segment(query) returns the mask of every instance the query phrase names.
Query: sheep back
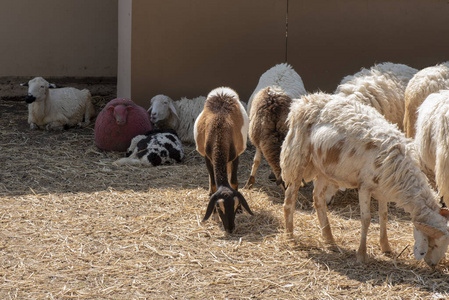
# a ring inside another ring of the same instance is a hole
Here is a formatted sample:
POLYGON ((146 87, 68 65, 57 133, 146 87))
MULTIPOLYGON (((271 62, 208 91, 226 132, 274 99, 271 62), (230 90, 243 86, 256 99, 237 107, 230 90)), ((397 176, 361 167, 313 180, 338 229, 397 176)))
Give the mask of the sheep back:
POLYGON ((97 147, 103 150, 112 151, 118 151, 125 152, 130 145, 132 138, 149 131, 152 129, 152 125, 150 121, 149 116, 145 109, 137 105, 131 99, 117 98, 108 103, 99 114, 96 121, 94 130, 95 140, 97 147))
POLYGON ((403 120, 405 108, 404 101, 404 93, 405 87, 400 80, 393 76, 387 74, 383 74, 372 69, 368 74, 364 76, 354 77, 350 80, 342 84, 337 87, 336 94, 343 96, 361 103, 375 108, 380 113, 390 122, 397 125, 401 129, 403 129, 403 120))
POLYGON ((382 74, 388 74, 395 77, 400 80, 401 84, 406 87, 411 78, 418 72, 418 70, 404 64, 400 64, 389 62, 383 62, 385 63, 376 64, 369 69, 363 68, 358 72, 352 75, 347 76, 343 78, 340 84, 343 84, 347 82, 352 80, 357 77, 362 77, 374 74, 371 72, 378 72, 382 74))
POLYGON ((422 168, 428 176, 430 181, 435 184, 441 198, 442 197, 447 206, 449 206, 449 158, 447 154, 449 149, 449 90, 443 90, 429 95, 420 106, 418 112, 418 117, 416 123, 416 130, 415 143, 422 168))
POLYGON ((268 87, 258 92, 254 98, 252 105, 252 109, 250 113, 249 137, 254 146, 260 149, 278 178, 280 174, 279 157, 281 149, 282 143, 288 131, 288 127, 286 121, 289 112, 292 99, 281 90, 273 87, 268 87))
POLYGON ((260 90, 270 86, 277 86, 283 90, 288 96, 294 99, 306 94, 306 91, 302 80, 298 73, 292 68, 292 66, 286 63, 282 63, 274 66, 262 74, 256 87, 249 99, 247 106, 247 111, 250 112, 253 99, 260 90))
POLYGON ((174 128, 178 134, 179 138, 184 142, 194 144, 195 142, 193 131, 194 131, 194 124, 196 119, 203 110, 206 97, 202 96, 193 99, 189 99, 184 97, 177 101, 174 101, 174 105, 177 111, 179 118, 179 122, 177 122, 174 128))
POLYGON ((406 88, 405 93, 405 110, 403 124, 407 137, 414 138, 416 131, 415 125, 416 123, 418 107, 423 103, 427 96, 441 89, 445 89, 449 88, 449 62, 447 62, 442 64, 425 68, 421 70, 411 79, 406 88))
POLYGON ((249 121, 247 114, 236 93, 232 90, 228 88, 219 88, 212 91, 205 102, 203 110, 200 114, 195 122, 195 133, 196 149, 201 155, 206 156, 213 160, 218 148, 222 151, 229 153, 228 161, 232 161, 242 153, 246 148, 247 137, 248 133, 249 121), (216 95, 221 92, 224 94, 216 95), (229 148, 227 151, 223 148, 229 148))

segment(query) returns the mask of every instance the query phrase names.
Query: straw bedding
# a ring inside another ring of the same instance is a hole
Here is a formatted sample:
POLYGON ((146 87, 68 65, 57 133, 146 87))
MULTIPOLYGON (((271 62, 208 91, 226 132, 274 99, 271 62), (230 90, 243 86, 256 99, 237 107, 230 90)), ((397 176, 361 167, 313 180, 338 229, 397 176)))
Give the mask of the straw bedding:
MULTIPOLYGON (((295 214, 295 244, 289 243, 283 233, 283 193, 268 178, 270 171, 265 161, 260 167, 254 188, 250 190, 241 189, 255 215, 242 214, 237 216, 235 234, 227 235, 214 220, 200 225, 207 203, 208 178, 204 162, 192 146, 187 147, 185 161, 179 165, 155 167, 113 167, 112 162, 124 154, 98 151, 93 140, 93 126, 61 132, 29 131, 27 121, 27 108, 23 102, 0 100, 0 299, 72 299, 286 299, 317 299, 372 298, 398 299, 431 298, 449 298, 449 263, 444 259, 435 271, 414 260, 412 229, 409 218, 402 210, 390 204, 388 230, 393 253, 391 257, 380 254, 377 203, 372 203, 372 220, 368 240, 369 264, 356 263, 355 254, 360 238, 360 223, 356 191, 339 192, 337 199, 329 208, 329 215, 338 250, 328 249, 321 242, 320 231, 311 198, 311 184, 301 189, 295 214)), ((251 146, 241 157, 239 179, 241 187, 249 176, 254 150, 251 146)), ((98 99, 97 107, 111 99, 98 99)))

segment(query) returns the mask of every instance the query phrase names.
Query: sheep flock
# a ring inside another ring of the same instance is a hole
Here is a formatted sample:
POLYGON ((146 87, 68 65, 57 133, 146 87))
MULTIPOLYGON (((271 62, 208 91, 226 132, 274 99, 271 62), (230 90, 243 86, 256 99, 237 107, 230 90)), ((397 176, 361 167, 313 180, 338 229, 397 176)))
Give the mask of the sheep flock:
MULTIPOLYGON (((449 183, 449 160, 447 156, 449 145, 449 75, 444 75, 448 62, 419 70, 405 65, 386 62, 363 68, 343 78, 332 93, 308 91, 300 75, 302 70, 285 63, 272 66, 254 80, 254 89, 250 99, 242 99, 233 87, 221 87, 203 92, 203 96, 177 99, 161 94, 148 99, 146 110, 155 129, 133 139, 124 158, 122 153, 105 154, 111 159, 98 162, 104 173, 113 176, 115 171, 145 174, 150 182, 153 178, 152 173, 165 172, 171 188, 179 186, 176 182, 178 175, 186 180, 182 185, 194 185, 199 189, 192 193, 197 200, 194 213, 185 209, 185 195, 170 196, 158 193, 167 203, 175 201, 178 208, 175 215, 159 207, 152 208, 158 214, 135 222, 168 222, 157 234, 165 235, 170 242, 163 252, 159 246, 150 244, 128 246, 137 248, 142 247, 163 259, 188 260, 192 264, 201 264, 193 252, 176 256, 176 241, 184 238, 184 234, 171 230, 171 223, 181 219, 189 224, 189 240, 199 237, 223 243, 231 239, 236 253, 245 242, 255 245, 264 239, 242 240, 242 232, 257 230, 252 224, 256 222, 273 222, 273 217, 251 199, 255 192, 270 190, 270 202, 278 202, 281 216, 270 236, 284 240, 286 248, 276 249, 282 253, 295 253, 295 248, 323 252, 323 261, 339 251, 353 265, 369 266, 380 257, 378 253, 386 254, 382 264, 395 263, 400 255, 392 235, 387 235, 391 210, 403 209, 406 215, 402 234, 413 238, 409 248, 416 262, 422 260, 431 268, 447 268, 447 262, 444 258, 449 244, 449 183), (334 209, 339 200, 336 194, 353 193, 357 195, 360 218, 355 219, 354 226, 358 231, 336 225, 334 209), (316 229, 313 237, 305 237, 302 231, 303 215, 297 211, 308 200, 313 203, 313 213, 307 221, 316 229), (256 173, 264 158, 267 163, 266 169, 274 174, 271 182, 256 178, 256 173), (357 249, 347 248, 343 238, 350 232, 358 238, 357 249), (201 176, 190 171, 191 162, 203 165, 201 176), (312 199, 304 199, 302 189, 312 190, 312 199), (370 231, 378 227, 375 243, 370 237, 370 231), (225 237, 215 237, 217 228, 223 228, 225 237), (253 155, 252 165, 241 161, 253 155), (182 168, 183 172, 173 171, 175 164, 182 168), (245 177, 242 185, 237 180, 243 173, 245 177), (371 217, 373 206, 378 216, 371 217)), ((80 99, 82 109, 63 121, 36 121, 32 118, 38 111, 32 103, 39 99, 30 88, 28 93, 29 109, 29 128, 55 130, 68 135, 75 131, 59 131, 69 126, 87 127, 95 119, 90 92, 71 97, 80 99)), ((228 253, 221 256, 213 251, 209 254, 217 265, 229 259, 229 266, 236 266, 228 274, 238 273, 243 260, 237 261, 228 253)), ((54 98, 59 88, 43 80, 45 92, 54 98)), ((115 204, 116 210, 128 200, 123 192, 111 190, 115 197, 125 202, 115 204)), ((148 195, 148 201, 141 199, 145 209, 150 209, 155 196, 148 195)), ((84 155, 93 157, 103 150, 92 149, 84 155)), ((282 257, 275 257, 280 266, 282 257)), ((206 267, 214 269, 214 263, 206 267)), ((398 268, 407 268, 401 263, 398 268)))

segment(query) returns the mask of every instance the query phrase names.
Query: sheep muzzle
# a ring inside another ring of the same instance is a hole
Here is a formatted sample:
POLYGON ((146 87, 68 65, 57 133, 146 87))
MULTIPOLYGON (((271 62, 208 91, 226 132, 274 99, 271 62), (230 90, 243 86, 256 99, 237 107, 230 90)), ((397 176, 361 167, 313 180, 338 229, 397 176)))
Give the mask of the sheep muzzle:
POLYGON ((36 97, 30 94, 28 94, 25 98, 25 102, 29 104, 34 103, 32 102, 36 101, 36 97))

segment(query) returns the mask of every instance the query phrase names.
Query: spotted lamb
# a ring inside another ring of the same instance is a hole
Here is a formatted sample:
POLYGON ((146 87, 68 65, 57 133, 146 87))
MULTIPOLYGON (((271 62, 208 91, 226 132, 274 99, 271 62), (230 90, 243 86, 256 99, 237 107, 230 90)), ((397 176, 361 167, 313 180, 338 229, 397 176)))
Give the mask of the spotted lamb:
POLYGON ((163 130, 159 129, 155 129, 143 135, 139 135, 133 138, 126 154, 127 157, 117 160, 114 164, 119 165, 123 165, 127 164, 136 165, 157 166, 162 165, 178 163, 182 162, 184 155, 184 150, 181 142, 178 136, 174 130, 168 129, 163 130))

